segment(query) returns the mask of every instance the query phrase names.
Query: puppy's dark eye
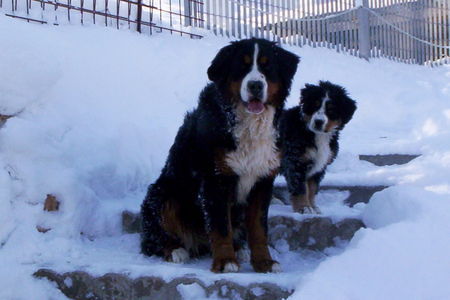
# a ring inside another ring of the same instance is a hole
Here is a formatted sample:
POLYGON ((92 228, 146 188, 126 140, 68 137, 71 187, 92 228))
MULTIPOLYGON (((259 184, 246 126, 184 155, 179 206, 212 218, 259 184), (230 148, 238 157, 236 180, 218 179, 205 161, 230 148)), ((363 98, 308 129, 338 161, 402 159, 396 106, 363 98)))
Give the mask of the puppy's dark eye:
POLYGON ((252 61, 251 60, 250 56, 246 55, 244 57, 244 63, 247 64, 251 64, 252 61))

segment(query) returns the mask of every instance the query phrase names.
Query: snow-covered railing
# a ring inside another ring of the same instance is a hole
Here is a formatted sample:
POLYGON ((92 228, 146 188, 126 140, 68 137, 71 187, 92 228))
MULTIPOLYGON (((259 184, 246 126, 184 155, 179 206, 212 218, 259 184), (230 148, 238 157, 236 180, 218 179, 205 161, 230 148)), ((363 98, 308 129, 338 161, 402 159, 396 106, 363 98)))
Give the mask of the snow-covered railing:
POLYGON ((201 35, 192 32, 192 28, 185 27, 191 25, 201 26, 203 21, 197 11, 201 9, 201 2, 193 0, 73 0, 0 0, 0 11, 8 16, 38 23, 59 25, 68 23, 77 24, 96 24, 121 29, 125 28, 143 33, 150 33, 166 31, 175 34, 190 36, 192 38, 201 38, 201 35))
POLYGON ((298 46, 309 45, 313 47, 326 47, 368 59, 372 57, 383 57, 407 63, 436 65, 450 62, 450 37, 450 1, 446 0, 204 0, 203 10, 204 26, 216 34, 235 38, 260 37, 298 46))

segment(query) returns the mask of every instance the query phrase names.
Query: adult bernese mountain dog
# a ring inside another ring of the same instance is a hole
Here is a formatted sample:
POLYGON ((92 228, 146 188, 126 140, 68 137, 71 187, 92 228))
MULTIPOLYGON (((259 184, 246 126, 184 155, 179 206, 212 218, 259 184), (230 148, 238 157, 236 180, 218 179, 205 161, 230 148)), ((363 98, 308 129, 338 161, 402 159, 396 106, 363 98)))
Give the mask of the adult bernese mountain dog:
POLYGON ((350 98, 344 88, 326 81, 320 81, 319 85, 313 85, 307 84, 301 91, 300 105, 285 111, 280 121, 280 136, 282 156, 281 171, 286 179, 292 205, 294 211, 302 213, 321 213, 315 202, 315 196, 318 191, 320 182, 324 176, 327 166, 334 160, 337 155, 339 147, 338 143, 339 133, 350 120, 356 109, 356 102, 350 98))
POLYGON ((166 261, 180 263, 193 256, 211 253, 213 258, 211 270, 215 272, 237 272, 240 268, 235 254, 247 240, 250 251, 251 264, 256 272, 276 272, 280 270, 279 264, 271 258, 267 243, 267 218, 274 178, 279 170, 280 154, 276 144, 278 134, 277 124, 284 107, 299 60, 297 56, 266 40, 260 39, 247 39, 234 42, 220 50, 207 71, 211 83, 204 88, 200 95, 197 108, 187 114, 171 148, 165 165, 158 179, 150 186, 141 207, 143 232, 141 236, 141 249, 144 254, 163 256, 166 261))

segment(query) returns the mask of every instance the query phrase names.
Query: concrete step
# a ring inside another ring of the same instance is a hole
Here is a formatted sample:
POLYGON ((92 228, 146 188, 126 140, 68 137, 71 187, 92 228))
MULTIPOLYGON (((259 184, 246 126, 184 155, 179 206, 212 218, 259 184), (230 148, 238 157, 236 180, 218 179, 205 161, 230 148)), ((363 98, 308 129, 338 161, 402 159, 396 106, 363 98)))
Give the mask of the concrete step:
POLYGON ((92 276, 86 272, 78 271, 63 273, 58 273, 48 269, 41 269, 34 273, 35 278, 46 279, 55 283, 60 290, 69 298, 82 300, 105 299, 125 300, 134 299, 161 299, 174 300, 183 299, 183 290, 189 294, 198 293, 196 296, 202 299, 212 296, 223 299, 250 299, 279 300, 288 298, 293 292, 293 290, 287 290, 279 287, 272 283, 253 283, 246 286, 224 279, 218 280, 211 284, 206 284, 202 281, 191 276, 186 276, 175 278, 167 282, 158 277, 148 276, 140 277, 133 279, 123 274, 113 273, 109 273, 98 277, 92 276))
POLYGON ((408 163, 414 159, 420 156, 419 154, 389 154, 387 155, 359 155, 359 159, 365 161, 369 162, 377 166, 403 165, 408 163))
MULTIPOLYGON (((269 229, 268 233, 269 237, 269 244, 276 249, 280 243, 286 242, 289 247, 288 251, 294 251, 302 249, 321 251, 326 248, 336 246, 337 238, 341 241, 349 241, 357 230, 366 227, 361 220, 353 218, 346 218, 336 223, 329 217, 318 215, 304 218, 300 220, 294 218, 283 216, 271 216, 268 221, 269 229)), ((139 213, 124 211, 122 214, 122 225, 124 233, 141 233, 141 217, 139 213)))
MULTIPOLYGON (((194 290, 196 297, 204 298, 212 296, 216 298, 227 299, 264 299, 271 300, 286 299, 292 294, 293 290, 281 284, 277 284, 276 274, 271 275, 267 280, 249 283, 248 276, 246 280, 242 281, 239 273, 226 279, 220 278, 213 280, 202 280, 200 275, 192 272, 166 280, 158 276, 144 276, 133 278, 126 274, 116 273, 108 273, 101 276, 95 276, 83 271, 75 271, 63 273, 59 273, 49 269, 41 269, 34 273, 35 277, 52 281, 69 299, 114 299, 118 300, 133 299, 183 299, 184 291, 192 295, 194 290)), ((282 255, 287 251, 294 251, 300 258, 303 252, 298 251, 305 249, 315 251, 322 251, 327 248, 335 246, 342 241, 349 241, 358 229, 365 227, 361 220, 350 218, 335 222, 329 217, 314 216, 297 219, 284 216, 271 216, 269 220, 269 244, 282 255)), ((123 230, 127 233, 137 233, 141 231, 140 224, 140 214, 126 211, 122 215, 123 230)), ((281 278, 287 274, 281 273, 281 278)))

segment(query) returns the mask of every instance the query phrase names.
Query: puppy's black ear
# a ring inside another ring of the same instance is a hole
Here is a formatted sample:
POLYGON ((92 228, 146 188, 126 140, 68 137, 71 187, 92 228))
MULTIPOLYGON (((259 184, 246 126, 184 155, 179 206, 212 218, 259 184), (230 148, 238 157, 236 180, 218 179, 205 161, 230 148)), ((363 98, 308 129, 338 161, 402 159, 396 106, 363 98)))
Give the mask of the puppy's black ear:
POLYGON ((235 51, 235 46, 232 42, 232 44, 222 48, 213 60, 210 66, 207 71, 208 77, 212 82, 218 82, 227 77, 229 69, 230 61, 232 58, 235 51))
POLYGON ((280 76, 285 87, 289 90, 291 86, 293 78, 296 72, 299 61, 300 63, 300 58, 296 55, 286 50, 285 50, 278 46, 273 46, 277 48, 276 53, 278 60, 280 76))
POLYGON ((349 97, 347 96, 345 96, 343 100, 342 111, 342 115, 341 113, 342 119, 342 125, 344 125, 348 123, 350 121, 353 116, 354 112, 356 111, 357 105, 356 107, 356 102, 349 97))
POLYGON ((305 100, 310 99, 320 99, 321 97, 322 90, 319 86, 310 84, 306 84, 304 88, 303 89, 302 88, 300 93, 301 93, 300 103, 304 103, 305 100))

